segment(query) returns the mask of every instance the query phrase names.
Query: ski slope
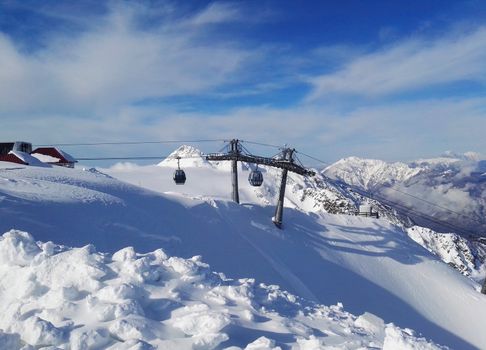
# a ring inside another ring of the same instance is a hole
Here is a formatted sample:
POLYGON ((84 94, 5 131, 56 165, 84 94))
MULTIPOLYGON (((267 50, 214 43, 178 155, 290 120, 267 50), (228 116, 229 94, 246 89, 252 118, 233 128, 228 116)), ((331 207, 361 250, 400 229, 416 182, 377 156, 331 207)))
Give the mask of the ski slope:
MULTIPOLYGON (((246 184, 247 170, 240 168, 241 206, 230 201, 229 164, 212 165, 196 158, 188 160, 193 164, 184 164, 188 178, 185 186, 173 185, 171 179, 174 163, 170 159, 159 166, 140 167, 127 164, 103 171, 111 176, 92 170, 52 168, 18 167, 3 164, 0 174, 0 232, 6 232, 13 228, 29 232, 37 239, 77 247, 92 243, 100 250, 112 253, 130 245, 143 254, 162 247, 168 254, 188 258, 198 254, 216 271, 220 271, 230 278, 254 278, 259 282, 274 284, 299 296, 326 305, 343 304, 346 311, 358 315, 370 312, 401 327, 412 328, 434 342, 458 349, 486 348, 486 335, 483 331, 482 318, 486 311, 486 298, 478 292, 479 285, 461 275, 410 239, 403 231, 382 220, 323 213, 312 196, 303 197, 307 185, 312 187, 311 180, 291 178, 284 216, 284 230, 279 230, 271 223, 278 173, 265 172, 265 187, 256 191, 246 184), (117 181, 114 176, 128 182, 117 181)), ((339 196, 332 190, 327 196, 339 196)))

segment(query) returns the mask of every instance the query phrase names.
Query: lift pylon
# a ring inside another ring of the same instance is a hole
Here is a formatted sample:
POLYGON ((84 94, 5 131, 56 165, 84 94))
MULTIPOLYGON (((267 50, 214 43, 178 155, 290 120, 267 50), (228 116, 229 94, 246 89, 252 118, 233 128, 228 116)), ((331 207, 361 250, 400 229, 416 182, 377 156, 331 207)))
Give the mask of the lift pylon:
POLYGON ((242 141, 234 139, 229 142, 228 151, 224 153, 213 153, 205 156, 208 161, 232 161, 232 181, 233 201, 239 203, 238 179, 237 166, 238 161, 269 166, 282 169, 282 175, 278 200, 275 215, 272 220, 277 227, 282 228, 283 208, 288 171, 293 172, 303 176, 314 176, 315 172, 295 163, 294 158, 295 149, 284 148, 278 156, 272 158, 253 155, 248 153, 244 153, 240 143, 242 141))
MULTIPOLYGON (((282 174, 280 187, 278 200, 276 209, 275 214, 272 220, 277 227, 281 228, 282 224, 283 216, 283 206, 285 198, 285 193, 288 171, 285 167, 282 171, 282 174)), ((282 151, 283 155, 283 159, 289 161, 287 162, 293 163, 293 154, 295 150, 287 148, 282 151)))

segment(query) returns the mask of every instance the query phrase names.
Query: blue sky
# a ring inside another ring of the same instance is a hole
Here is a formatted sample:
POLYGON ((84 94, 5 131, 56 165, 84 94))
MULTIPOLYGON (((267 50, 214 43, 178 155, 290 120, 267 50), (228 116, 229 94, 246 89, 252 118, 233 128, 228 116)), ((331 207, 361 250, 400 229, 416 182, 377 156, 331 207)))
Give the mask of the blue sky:
MULTIPOLYGON (((115 1, 0 1, 0 115, 2 140, 23 139, 40 144, 52 143, 184 139, 226 139, 234 137, 274 144, 288 144, 329 162, 351 155, 389 160, 408 160, 439 155, 445 151, 486 153, 486 105, 486 2, 478 1, 267 1, 149 1, 145 2, 115 1)), ((78 156, 166 154, 173 146, 83 148, 65 149, 78 156)), ((221 145, 199 145, 205 152, 215 151, 221 145)))

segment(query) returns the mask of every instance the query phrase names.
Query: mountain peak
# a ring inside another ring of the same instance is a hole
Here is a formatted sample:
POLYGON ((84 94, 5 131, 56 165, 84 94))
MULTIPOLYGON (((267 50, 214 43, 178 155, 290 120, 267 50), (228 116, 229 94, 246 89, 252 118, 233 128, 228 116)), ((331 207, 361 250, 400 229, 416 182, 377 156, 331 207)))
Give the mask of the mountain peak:
POLYGON ((167 167, 177 167, 178 163, 176 158, 180 157, 180 166, 194 166, 198 167, 201 166, 210 165, 203 155, 202 151, 190 145, 182 145, 174 151, 166 158, 158 164, 158 166, 167 167))

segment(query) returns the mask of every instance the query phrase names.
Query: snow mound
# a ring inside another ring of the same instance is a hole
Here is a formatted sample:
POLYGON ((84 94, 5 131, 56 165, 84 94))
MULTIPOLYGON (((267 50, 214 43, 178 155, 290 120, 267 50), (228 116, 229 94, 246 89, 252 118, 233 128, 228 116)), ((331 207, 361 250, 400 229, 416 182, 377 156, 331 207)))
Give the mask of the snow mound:
POLYGON ((252 279, 231 280, 214 272, 198 257, 187 259, 169 256, 161 249, 145 254, 138 254, 130 246, 111 255, 97 252, 91 245, 80 248, 68 248, 50 243, 36 242, 30 234, 12 229, 0 238, 0 341, 3 349, 59 348, 66 349, 249 349, 317 349, 324 348, 357 349, 366 347, 392 349, 440 349, 437 345, 416 337, 413 331, 396 327, 369 313, 358 317, 344 311, 341 304, 329 307, 309 302, 281 290, 276 286, 259 285, 252 279))
POLYGON ((183 145, 174 151, 165 159, 157 165, 161 167, 165 167, 176 168, 178 164, 177 157, 180 157, 180 167, 193 167, 212 166, 205 158, 202 152, 198 149, 192 146, 188 145, 183 145))

